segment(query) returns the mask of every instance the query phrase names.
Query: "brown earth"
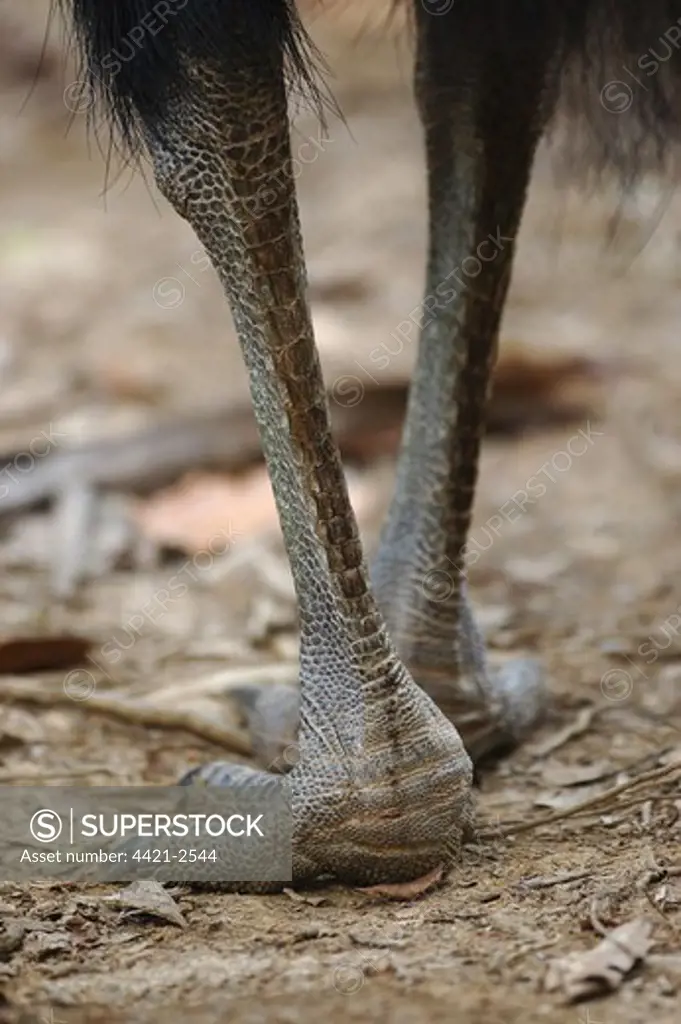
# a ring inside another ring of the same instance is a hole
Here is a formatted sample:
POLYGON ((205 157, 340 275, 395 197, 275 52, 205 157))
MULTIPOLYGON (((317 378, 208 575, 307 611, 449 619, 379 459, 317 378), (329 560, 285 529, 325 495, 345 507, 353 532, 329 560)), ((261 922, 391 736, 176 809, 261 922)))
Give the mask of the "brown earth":
MULTIPOLYGON (((333 886, 309 899, 176 893, 187 928, 136 918, 102 901, 105 891, 44 884, 0 886, 0 1020, 9 1022, 278 1021, 417 1021, 657 1024, 678 1020, 681 983, 681 790, 671 776, 594 812, 468 848, 443 889, 411 904, 389 904, 333 886), (605 930, 642 915, 654 924, 654 945, 646 963, 605 1000, 569 1007, 542 987, 551 959, 593 947, 605 930)), ((681 203, 663 183, 649 177, 622 203, 613 188, 587 198, 560 183, 542 152, 525 221, 502 343, 610 360, 603 400, 593 417, 566 427, 487 442, 472 540, 480 555, 471 569, 472 590, 495 659, 530 652, 544 660, 551 691, 551 713, 535 739, 482 779, 478 804, 483 825, 537 817, 679 757, 681 713, 679 496, 681 492, 681 362, 675 357, 681 320, 681 203), (535 495, 520 514, 507 503, 523 489, 535 495)), ((64 445, 151 421, 160 414, 244 397, 245 380, 220 290, 188 229, 137 175, 112 173, 104 201, 104 164, 93 145, 88 161, 82 113, 70 120, 62 95, 74 78, 56 56, 31 88, 31 56, 42 37, 46 4, 36 1, 15 17, 17 57, 3 63, 0 125, 0 445, 17 450, 48 429, 64 445)), ((314 30, 329 51, 347 127, 338 121, 299 181, 316 326, 328 380, 403 379, 414 353, 405 345, 378 374, 369 354, 419 302, 424 241, 423 172, 418 128, 409 98, 409 46, 368 32, 354 43, 355 21, 328 16, 314 30)), ((236 534, 226 556, 204 561, 186 595, 155 616, 146 612, 178 564, 111 569, 86 585, 71 602, 55 601, 48 590, 47 558, 56 541, 51 517, 35 512, 2 529, 0 595, 3 630, 10 637, 67 630, 94 640, 92 679, 98 694, 123 691, 239 725, 222 691, 248 667, 295 665, 296 642, 289 584, 279 540, 236 534)), ((0 781, 169 782, 186 766, 225 752, 188 734, 124 724, 93 712, 87 701, 43 708, 7 696, 19 679, 0 675, 0 781)), ((361 523, 370 548, 390 492, 390 461, 363 477, 373 489, 361 523)), ((33 690, 62 693, 64 671, 31 675, 33 690)), ((302 115, 295 138, 318 137, 316 123, 302 115)))

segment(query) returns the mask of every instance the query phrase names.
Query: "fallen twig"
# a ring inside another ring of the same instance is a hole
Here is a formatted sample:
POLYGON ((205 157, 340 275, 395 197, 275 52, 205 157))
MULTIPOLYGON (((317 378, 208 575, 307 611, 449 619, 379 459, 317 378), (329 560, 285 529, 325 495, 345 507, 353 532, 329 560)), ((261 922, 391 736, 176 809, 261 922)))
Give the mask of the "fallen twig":
POLYGON ((97 774, 104 774, 115 777, 119 774, 106 765, 90 765, 68 769, 53 769, 43 772, 38 772, 30 769, 22 771, 9 771, 0 773, 0 784, 11 784, 22 782, 32 785, 41 785, 54 784, 55 779, 68 779, 88 777, 97 774))
MULTIPOLYGON (((502 823, 489 829, 481 829, 477 834, 477 839, 491 839, 514 835, 526 832, 570 818, 592 812, 596 808, 610 803, 621 794, 635 789, 644 785, 677 775, 681 778, 681 760, 648 771, 633 779, 613 787, 598 795, 586 799, 568 808, 555 812, 533 821, 502 823)), ((622 806, 615 803, 616 807, 622 806)))
MULTIPOLYGON (((60 491, 78 485, 148 492, 173 481, 190 469, 211 468, 237 472, 262 460, 261 442, 250 401, 240 405, 166 418, 149 427, 117 437, 101 438, 73 449, 53 452, 34 467, 31 473, 13 478, 0 502, 0 515, 53 500, 60 491)), ((508 434, 531 425, 569 422, 590 412, 595 392, 575 401, 560 401, 561 389, 570 382, 601 386, 607 374, 616 370, 615 365, 579 357, 540 358, 534 353, 508 351, 508 343, 496 370, 488 414, 488 430, 508 434)), ((407 381, 385 382, 376 387, 351 376, 346 380, 357 383, 362 401, 345 404, 333 389, 329 392, 329 406, 332 428, 343 456, 364 461, 376 454, 376 446, 393 451, 397 448, 408 395, 407 381), (387 439, 381 447, 380 436, 387 439)), ((0 463, 10 464, 18 453, 9 452, 0 457, 0 463)))
POLYGON ((537 876, 522 880, 516 884, 515 888, 536 890, 549 888, 558 885, 565 884, 572 881, 581 880, 592 877, 592 872, 588 871, 577 871, 575 872, 564 872, 558 875, 549 877, 545 876, 537 876))
MULTIPOLYGON (((233 753, 245 756, 251 756, 251 745, 247 738, 231 729, 184 711, 160 707, 131 700, 124 695, 116 694, 101 695, 94 692, 86 701, 78 702, 79 709, 109 716, 130 724, 151 728, 182 730, 233 753)), ((8 699, 48 707, 61 706, 74 707, 74 699, 62 690, 48 690, 20 680, 1 680, 0 685, 0 699, 8 699)))
POLYGON ((585 733, 591 726, 598 709, 591 707, 582 708, 574 720, 567 724, 564 728, 550 736, 546 741, 528 746, 528 752, 532 757, 543 758, 559 749, 571 740, 585 733))

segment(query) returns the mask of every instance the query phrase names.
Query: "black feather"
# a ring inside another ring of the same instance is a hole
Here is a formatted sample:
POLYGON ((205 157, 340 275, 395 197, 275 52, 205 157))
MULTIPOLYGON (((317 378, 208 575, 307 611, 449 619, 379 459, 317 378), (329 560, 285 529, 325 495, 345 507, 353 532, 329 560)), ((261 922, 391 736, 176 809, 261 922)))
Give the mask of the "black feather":
POLYGON ((142 138, 142 124, 148 132, 163 119, 169 98, 188 86, 187 69, 194 63, 203 63, 236 73, 242 68, 284 64, 291 94, 297 92, 314 102, 321 117, 325 98, 318 74, 321 58, 301 25, 293 0, 52 0, 62 11, 79 56, 83 87, 98 99, 98 110, 104 113, 130 153, 138 151, 142 138))
MULTIPOLYGON (((553 61, 544 87, 552 111, 569 113, 569 151, 572 163, 596 171, 611 166, 627 181, 652 164, 668 166, 676 156, 681 134, 681 0, 392 0, 396 4, 431 5, 443 32, 451 31, 451 61, 457 61, 457 25, 467 23, 467 46, 472 38, 489 53, 495 51, 511 73, 539 32, 549 39, 553 61)), ((284 57, 291 82, 323 107, 317 71, 319 57, 302 27, 294 0, 53 0, 63 10, 73 30, 83 62, 83 74, 129 149, 137 149, 142 122, 148 129, 163 116, 168 97, 185 86, 190 61, 207 61, 229 71, 245 63, 257 67, 284 57)))

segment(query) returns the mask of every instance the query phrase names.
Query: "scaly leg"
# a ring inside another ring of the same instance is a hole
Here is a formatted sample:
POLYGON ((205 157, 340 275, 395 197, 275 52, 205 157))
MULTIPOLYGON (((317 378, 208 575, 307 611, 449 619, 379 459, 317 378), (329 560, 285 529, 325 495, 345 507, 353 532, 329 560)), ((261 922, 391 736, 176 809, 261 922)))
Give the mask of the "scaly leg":
MULTIPOLYGON (((127 89, 118 111, 138 118, 160 190, 194 229, 219 274, 232 309, 250 381, 252 397, 296 589, 301 625, 300 761, 290 774, 294 824, 294 876, 297 881, 327 873, 352 884, 411 880, 449 863, 470 820, 471 764, 455 729, 410 677, 395 652, 371 591, 338 451, 332 439, 324 387, 305 296, 305 275, 290 150, 283 53, 291 43, 292 7, 283 0, 272 1, 266 22, 256 18, 256 6, 206 0, 198 7, 178 9, 164 31, 140 49, 134 60, 148 62, 146 82, 137 64, 103 80, 113 90, 127 89)), ((246 883, 242 888, 271 889, 273 885, 246 883)))
POLYGON ((448 15, 432 16, 424 3, 415 3, 418 36, 416 94, 426 140, 429 193, 430 241, 419 353, 411 387, 394 497, 373 572, 376 594, 398 650, 418 682, 457 725, 473 760, 520 738, 536 718, 543 702, 538 671, 530 662, 520 662, 495 679, 486 667, 484 648, 467 599, 465 547, 470 524, 487 394, 518 230, 534 153, 544 125, 542 105, 551 45, 549 26, 544 33, 536 11, 531 25, 520 15, 504 22, 500 0, 482 4, 457 4, 448 15))

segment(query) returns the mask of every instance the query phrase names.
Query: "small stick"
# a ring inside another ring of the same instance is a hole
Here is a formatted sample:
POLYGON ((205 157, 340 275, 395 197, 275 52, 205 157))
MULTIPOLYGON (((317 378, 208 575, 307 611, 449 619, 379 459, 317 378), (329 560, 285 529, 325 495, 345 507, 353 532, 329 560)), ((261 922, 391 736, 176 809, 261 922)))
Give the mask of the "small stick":
POLYGON ((10 771, 0 773, 0 784, 13 783, 23 781, 33 785, 43 785, 54 784, 54 779, 67 779, 87 777, 96 774, 104 774, 114 777, 120 774, 103 765, 90 766, 68 769, 52 769, 48 772, 22 771, 10 771))
MULTIPOLYGON (((126 697, 111 695, 102 695, 94 693, 81 703, 81 708, 95 713, 107 715, 130 724, 151 728, 182 730, 215 745, 242 756, 251 756, 251 743, 240 734, 226 727, 182 711, 129 701, 126 697)), ((47 690, 34 687, 22 680, 1 680, 0 685, 0 698, 9 699, 42 706, 73 706, 75 702, 64 690, 47 690)))
POLYGON ((681 762, 677 761, 661 767, 647 771, 634 779, 611 788, 600 795, 589 798, 569 808, 549 814, 534 821, 504 824, 490 829, 481 829, 476 838, 491 839, 514 835, 529 831, 575 816, 580 815, 610 801, 621 794, 653 781, 657 781, 675 774, 681 775, 681 762))
POLYGON ((575 871, 573 872, 564 872, 558 875, 550 877, 544 876, 537 876, 522 880, 516 884, 515 888, 526 889, 544 889, 574 881, 592 877, 592 872, 588 871, 575 871))

